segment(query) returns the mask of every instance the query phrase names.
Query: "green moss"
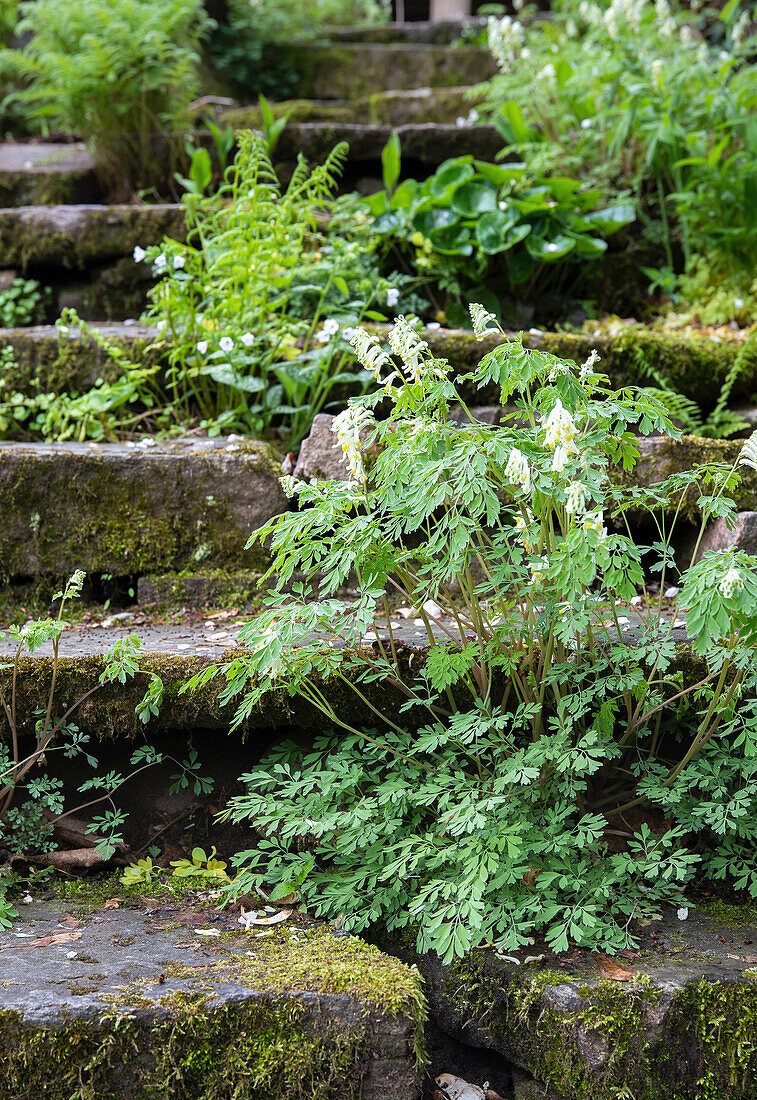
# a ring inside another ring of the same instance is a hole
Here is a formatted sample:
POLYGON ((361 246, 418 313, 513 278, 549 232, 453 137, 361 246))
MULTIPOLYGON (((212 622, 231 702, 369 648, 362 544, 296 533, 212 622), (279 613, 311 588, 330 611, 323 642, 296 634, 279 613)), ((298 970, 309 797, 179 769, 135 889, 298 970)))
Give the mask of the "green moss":
MULTIPOLYGON (((10 346, 13 351, 16 365, 9 381, 15 391, 30 396, 38 392, 53 393, 81 393, 91 388, 98 377, 107 382, 114 382, 121 374, 120 369, 106 353, 91 341, 84 342, 72 336, 68 341, 60 341, 57 334, 52 328, 37 334, 20 328, 4 333, 3 346, 10 346)), ((146 367, 152 366, 159 358, 157 352, 148 350, 153 340, 144 336, 127 337, 111 337, 111 343, 146 367)))
POLYGON ((757 900, 751 899, 745 899, 735 904, 729 903, 719 898, 697 900, 696 908, 703 913, 714 923, 737 927, 744 924, 757 924, 757 900))
POLYGON ((576 988, 575 979, 548 969, 534 975, 493 970, 482 951, 451 967, 445 982, 460 1019, 491 1036, 492 1046, 520 1065, 526 1065, 537 1080, 571 1100, 659 1100, 663 1095, 668 1100, 754 1100, 757 1069, 757 982, 728 984, 698 981, 668 996, 643 976, 622 985, 608 981, 588 982, 576 988), (563 996, 557 987, 572 984, 563 996))
POLYGON ((314 1029, 307 1006, 294 1000, 276 1003, 266 998, 244 1005, 208 1011, 203 999, 172 996, 164 998, 161 1005, 168 1017, 151 1028, 139 1025, 133 1018, 113 1015, 98 1022, 83 1022, 41 1031, 23 1028, 15 1014, 0 1015, 0 1078, 4 1095, 18 1100, 119 1100, 236 1100, 339 1100, 358 1097, 366 1055, 364 1034, 332 1022, 314 1029))

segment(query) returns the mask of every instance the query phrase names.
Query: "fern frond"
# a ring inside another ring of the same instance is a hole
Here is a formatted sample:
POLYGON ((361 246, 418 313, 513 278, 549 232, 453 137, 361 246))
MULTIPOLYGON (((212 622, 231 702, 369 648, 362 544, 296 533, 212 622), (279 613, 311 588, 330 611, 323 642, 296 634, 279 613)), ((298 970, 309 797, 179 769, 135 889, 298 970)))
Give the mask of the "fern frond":
POLYGON ((757 471, 757 431, 755 431, 746 442, 741 452, 738 460, 738 464, 747 466, 757 471))
POLYGON ((670 418, 679 423, 684 432, 691 434, 701 434, 703 426, 702 416, 698 404, 691 399, 667 386, 659 388, 651 387, 643 387, 642 391, 658 400, 664 407, 670 418))

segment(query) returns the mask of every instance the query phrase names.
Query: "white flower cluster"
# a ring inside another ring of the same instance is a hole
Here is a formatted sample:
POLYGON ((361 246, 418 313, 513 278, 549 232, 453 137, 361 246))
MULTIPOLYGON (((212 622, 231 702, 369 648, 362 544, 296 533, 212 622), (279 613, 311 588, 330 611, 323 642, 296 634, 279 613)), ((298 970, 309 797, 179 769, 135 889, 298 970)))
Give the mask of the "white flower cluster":
POLYGON ((574 515, 585 512, 588 497, 588 490, 586 486, 579 482, 572 482, 567 488, 565 509, 568 514, 574 515))
POLYGON ((660 58, 656 58, 651 63, 650 69, 652 86, 655 91, 659 93, 662 89, 663 83, 663 75, 664 63, 660 58))
POLYGON ((731 36, 733 44, 737 46, 741 45, 746 37, 749 26, 751 21, 751 17, 748 11, 744 10, 739 16, 733 27, 731 36))
POLYGON ((676 31, 676 25, 671 15, 668 0, 655 0, 655 6, 660 33, 664 37, 672 37, 676 31))
POLYGON ((331 318, 327 318, 320 329, 315 338, 321 343, 328 343, 339 331, 340 326, 338 320, 331 318))
POLYGON ((511 451, 505 471, 505 477, 512 483, 518 485, 527 493, 530 491, 532 482, 529 464, 527 459, 519 449, 515 448, 511 451))
POLYGON ((612 0, 611 4, 604 12, 602 17, 608 36, 612 39, 616 39, 622 27, 634 33, 639 33, 642 18, 646 4, 646 0, 612 0))
POLYGON ((479 303, 471 303, 469 308, 475 335, 478 340, 482 340, 485 336, 502 334, 502 330, 494 315, 489 312, 479 303))
POLYGON ((518 539, 528 553, 535 553, 537 549, 537 545, 530 540, 529 533, 529 529, 534 520, 533 516, 527 512, 527 519, 521 515, 517 517, 515 527, 518 539))
POLYGON ((399 316, 396 320, 389 337, 389 342, 394 354, 400 358, 409 381, 417 385, 421 380, 421 368, 424 356, 429 352, 429 347, 426 341, 422 340, 403 315, 399 316))
POLYGON ((594 365, 600 361, 599 353, 594 348, 579 370, 579 379, 582 381, 586 380, 593 371, 594 365))
MULTIPOLYGON (((233 338, 229 336, 224 336, 219 339, 218 345, 220 350, 227 354, 234 350, 235 342, 233 338)), ((249 332, 244 332, 239 339, 241 344, 246 348, 252 347, 255 341, 255 336, 249 332)), ((208 341, 204 339, 196 342, 196 350, 202 357, 207 353, 209 345, 208 341)))
POLYGON ((376 381, 383 386, 388 396, 392 389, 391 382, 397 375, 392 359, 384 352, 374 337, 361 328, 357 328, 354 332, 350 341, 355 351, 357 359, 364 368, 371 371, 376 381), (382 378, 381 373, 382 369, 388 370, 389 374, 382 378))
POLYGON ((544 445, 555 452, 552 467, 556 471, 561 471, 565 466, 570 456, 579 453, 574 441, 577 433, 577 427, 571 414, 563 407, 562 402, 558 399, 544 424, 545 432, 544 445))
POLYGON ((506 72, 522 53, 525 37, 525 30, 523 24, 507 15, 499 19, 490 16, 487 22, 487 41, 488 47, 500 69, 506 72))
POLYGON ((739 571, 732 566, 726 573, 718 586, 721 594, 727 599, 733 598, 736 594, 744 589, 744 581, 739 571))
POLYGON ((349 405, 345 410, 336 416, 331 427, 332 432, 336 434, 346 459, 351 477, 357 480, 364 481, 366 476, 361 451, 360 432, 372 424, 373 420, 369 411, 360 405, 349 405))

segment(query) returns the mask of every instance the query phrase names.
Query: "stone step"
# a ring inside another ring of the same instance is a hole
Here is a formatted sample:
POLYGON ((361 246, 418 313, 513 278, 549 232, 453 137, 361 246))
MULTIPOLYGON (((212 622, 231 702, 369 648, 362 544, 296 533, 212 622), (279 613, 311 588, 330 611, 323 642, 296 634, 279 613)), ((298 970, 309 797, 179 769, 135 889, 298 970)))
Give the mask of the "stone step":
POLYGON ((487 21, 485 17, 469 17, 458 19, 445 19, 432 22, 420 21, 364 25, 365 26, 331 28, 328 32, 333 43, 345 42, 368 43, 412 43, 446 45, 453 45, 465 34, 484 30, 487 21))
POLYGON ((0 206, 51 205, 69 203, 87 203, 96 201, 103 195, 96 173, 94 160, 82 142, 71 144, 37 143, 0 144, 0 206))
POLYGON ((151 266, 135 263, 132 255, 135 247, 160 243, 165 234, 183 241, 185 234, 184 206, 176 204, 148 205, 83 205, 31 206, 0 209, 0 264, 8 277, 22 274, 37 279, 51 291, 46 305, 50 319, 59 315, 63 308, 74 307, 84 320, 97 319, 119 320, 140 315, 145 308, 148 290, 154 282, 151 266))
MULTIPOLYGON (((277 143, 275 157, 277 162, 294 161, 301 152, 310 163, 318 163, 324 160, 338 142, 343 141, 349 143, 349 163, 379 162, 382 151, 393 132, 392 125, 367 125, 348 122, 287 123, 277 143)), ((494 126, 482 125, 459 127, 454 124, 441 125, 430 123, 395 126, 400 141, 402 158, 419 162, 431 168, 436 168, 447 159, 465 154, 484 160, 493 160, 502 146, 502 138, 494 126)))
POLYGON ((280 460, 269 446, 256 442, 185 438, 149 446, 90 443, 24 444, 0 443, 0 513, 4 518, 0 541, 0 570, 3 579, 44 574, 60 576, 81 568, 87 572, 132 575, 179 572, 191 567, 258 569, 266 562, 264 552, 243 550, 251 531, 289 506, 279 483, 280 460))
POLYGON ((40 1096, 107 1096, 116 1100, 155 1095, 191 1100, 238 1096, 271 1100, 304 1100, 315 1095, 374 1100, 415 1100, 419 1095, 419 1056, 422 1051, 425 1005, 419 973, 360 941, 296 915, 261 938, 241 929, 235 912, 178 905, 170 895, 162 906, 102 910, 96 903, 76 919, 64 902, 32 901, 11 930, 0 929, 3 980, 0 984, 0 1095, 17 1100, 35 1100, 40 1096))
POLYGON ((38 269, 63 269, 77 271, 132 255, 134 247, 159 243, 165 234, 182 240, 185 232, 184 208, 181 204, 131 205, 105 205, 84 204, 48 206, 38 205, 0 209, 0 261, 3 267, 17 267, 25 272, 38 269))
POLYGON ((375 937, 382 948, 417 966, 425 978, 431 1018, 449 1035, 473 1047, 499 1053, 524 1071, 515 1092, 516 1100, 579 1100, 615 1100, 619 1097, 701 1100, 705 1097, 754 1100, 757 1071, 757 911, 751 901, 731 906, 715 900, 698 908, 665 908, 663 919, 644 920, 634 931, 642 940, 639 956, 612 959, 576 948, 564 956, 555 956, 541 944, 500 958, 493 950, 480 950, 448 967, 433 955, 419 955, 407 946, 407 929, 401 942, 383 934, 375 937))
MULTIPOLYGON (((698 402, 706 411, 713 407, 723 383, 741 349, 741 344, 654 331, 640 325, 627 325, 615 335, 600 335, 544 332, 533 329, 523 336, 527 346, 541 349, 581 364, 595 348, 601 356, 600 367, 615 386, 654 385, 648 370, 657 370, 675 389, 698 402)), ((18 365, 13 377, 17 390, 33 393, 37 387, 46 392, 79 391, 100 375, 111 381, 118 373, 113 363, 91 342, 82 343, 76 331, 72 331, 63 351, 54 325, 0 331, 0 346, 11 345, 18 365)), ((492 336, 479 342, 470 331, 431 329, 422 333, 436 355, 449 361, 458 374, 469 371, 502 340, 492 336)), ((136 359, 156 354, 145 350, 157 336, 157 331, 137 324, 105 324, 99 329, 136 359)), ((750 349, 731 393, 734 403, 748 399, 757 388, 757 349, 750 349)), ((475 395, 476 404, 493 403, 499 395, 484 390, 475 395)), ((366 326, 384 338, 387 326, 366 326)))
MULTIPOLYGON (((457 118, 466 117, 480 101, 481 95, 476 96, 471 88, 463 86, 447 88, 423 88, 377 92, 349 102, 317 101, 304 99, 272 103, 270 106, 275 118, 288 117, 289 124, 315 122, 335 122, 390 126, 394 127, 430 123, 439 125, 456 124, 457 118)), ((238 129, 246 128, 263 129, 262 109, 256 104, 226 109, 221 114, 222 121, 238 129)))
POLYGON ((496 65, 489 51, 480 47, 406 43, 377 44, 344 42, 337 45, 294 48, 295 69, 301 74, 296 94, 301 98, 331 100, 355 100, 379 91, 402 90, 424 87, 455 87, 475 84, 486 80, 496 73, 496 65))

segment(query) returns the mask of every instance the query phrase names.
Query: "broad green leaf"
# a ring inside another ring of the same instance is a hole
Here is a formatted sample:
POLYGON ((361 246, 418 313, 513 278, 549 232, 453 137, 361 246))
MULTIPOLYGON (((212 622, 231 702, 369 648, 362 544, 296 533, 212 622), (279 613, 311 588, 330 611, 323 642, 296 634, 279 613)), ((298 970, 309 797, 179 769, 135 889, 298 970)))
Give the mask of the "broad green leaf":
POLYGON ((464 183, 454 191, 451 201, 452 209, 464 217, 474 218, 484 213, 497 210, 497 190, 489 183, 472 180, 464 183))

